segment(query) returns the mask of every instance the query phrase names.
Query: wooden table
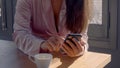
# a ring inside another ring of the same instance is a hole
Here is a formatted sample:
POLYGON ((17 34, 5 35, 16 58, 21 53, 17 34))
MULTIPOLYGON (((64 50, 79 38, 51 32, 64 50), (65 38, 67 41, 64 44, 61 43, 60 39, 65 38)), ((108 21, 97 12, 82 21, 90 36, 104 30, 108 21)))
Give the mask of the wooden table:
MULTIPOLYGON (((62 56, 59 54, 54 54, 54 57, 51 63, 50 68, 102 68, 106 65, 111 61, 111 55, 107 54, 92 52, 87 52, 84 56, 75 58, 71 58, 66 56, 62 56)), ((29 60, 27 56, 17 49, 14 43, 7 41, 9 42, 0 42, 0 68, 36 68, 36 65, 29 60)))

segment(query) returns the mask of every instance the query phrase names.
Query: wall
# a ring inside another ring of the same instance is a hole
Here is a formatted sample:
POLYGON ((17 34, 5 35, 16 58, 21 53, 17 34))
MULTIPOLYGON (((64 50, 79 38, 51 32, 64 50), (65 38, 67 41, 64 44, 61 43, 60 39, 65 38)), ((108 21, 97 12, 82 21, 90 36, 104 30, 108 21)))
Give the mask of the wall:
POLYGON ((120 51, 120 0, 118 0, 118 27, 117 25, 118 29, 117 27, 118 34, 117 32, 118 42, 117 40, 118 44, 118 48, 120 51))

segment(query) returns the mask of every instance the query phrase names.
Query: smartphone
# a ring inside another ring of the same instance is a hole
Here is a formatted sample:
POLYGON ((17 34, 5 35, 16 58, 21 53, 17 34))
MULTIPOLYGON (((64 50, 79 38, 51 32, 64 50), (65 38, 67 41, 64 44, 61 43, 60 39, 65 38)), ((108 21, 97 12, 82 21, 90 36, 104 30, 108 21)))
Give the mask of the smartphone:
POLYGON ((68 34, 65 40, 66 42, 66 40, 70 40, 70 37, 74 38, 78 41, 80 41, 80 40, 82 36, 83 35, 77 34, 68 34))
POLYGON ((72 42, 74 44, 76 44, 72 41, 71 37, 76 39, 77 41, 81 41, 80 40, 82 36, 83 35, 77 34, 68 34, 66 37, 65 41, 64 41, 70 48, 70 45, 66 43, 66 40, 68 40, 72 42))

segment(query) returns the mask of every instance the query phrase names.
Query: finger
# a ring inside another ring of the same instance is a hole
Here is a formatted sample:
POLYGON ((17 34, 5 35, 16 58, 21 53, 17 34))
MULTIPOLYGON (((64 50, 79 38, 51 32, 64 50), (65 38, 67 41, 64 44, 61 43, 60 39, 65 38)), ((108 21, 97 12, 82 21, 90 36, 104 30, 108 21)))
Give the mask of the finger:
POLYGON ((82 46, 83 51, 85 49, 85 45, 86 43, 81 39, 80 43, 82 46))
POLYGON ((54 48, 52 49, 57 52, 57 50, 58 52, 62 44, 59 40, 59 37, 53 36, 55 37, 52 37, 48 40, 50 45, 54 48))
POLYGON ((49 51, 54 51, 54 47, 53 47, 51 42, 47 41, 48 45, 48 48, 51 50, 49 51))
POLYGON ((63 44, 64 40, 65 39, 61 37, 57 37, 53 40, 57 42, 55 43, 63 44))
POLYGON ((62 47, 62 49, 68 56, 73 57, 66 49, 65 47, 62 47))
POLYGON ((59 51, 61 46, 62 46, 62 44, 59 39, 60 38, 55 38, 54 41, 54 48, 56 49, 54 49, 57 53, 59 51))
POLYGON ((52 42, 50 44, 52 43, 52 45, 57 45, 57 41, 55 37, 51 37, 48 41, 48 42, 52 42))
POLYGON ((70 44, 64 43, 63 46, 67 51, 73 51, 69 45, 70 44))
POLYGON ((56 38, 52 39, 52 42, 55 44, 53 45, 59 46, 61 44, 62 46, 62 44, 59 38, 55 37, 56 38))
POLYGON ((69 55, 68 51, 63 47, 62 46, 62 50, 68 55, 69 55))
POLYGON ((57 53, 60 49, 61 47, 61 45, 58 45, 56 49, 57 53))
POLYGON ((74 54, 73 51, 68 45, 64 44, 63 45, 63 46, 69 54, 73 55, 74 54))
POLYGON ((81 47, 82 45, 80 43, 80 41, 78 41, 74 38, 72 39, 73 41, 76 45, 79 51, 83 50, 82 49, 81 47))
POLYGON ((74 37, 70 36, 67 38, 71 39, 74 37))
POLYGON ((81 48, 76 47, 73 43, 67 40, 66 42, 69 43, 69 44, 73 50, 74 52, 74 56, 76 56, 80 54, 83 50, 83 46, 78 46, 81 48))
POLYGON ((78 49, 71 41, 67 40, 66 43, 68 43, 71 47, 74 52, 74 54, 79 51, 78 50, 78 49))
POLYGON ((85 44, 85 43, 82 39, 80 42, 83 47, 85 44))
POLYGON ((85 45, 86 43, 85 42, 81 40, 80 43, 81 46, 84 51, 85 49, 85 45))
POLYGON ((81 37, 77 37, 78 40, 81 41, 81 37))
POLYGON ((58 41, 54 39, 55 40, 51 40, 51 43, 55 46, 59 45, 58 44, 58 41))
POLYGON ((48 44, 47 43, 47 47, 50 52, 54 51, 53 50, 52 47, 48 44))

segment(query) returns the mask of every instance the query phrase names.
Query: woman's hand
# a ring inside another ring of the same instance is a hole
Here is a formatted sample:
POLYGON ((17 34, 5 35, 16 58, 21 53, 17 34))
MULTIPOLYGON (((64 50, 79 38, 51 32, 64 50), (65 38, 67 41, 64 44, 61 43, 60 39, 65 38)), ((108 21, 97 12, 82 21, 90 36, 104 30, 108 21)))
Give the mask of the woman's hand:
POLYGON ((71 41, 69 40, 65 40, 67 41, 63 44, 62 48, 65 53, 67 53, 68 56, 73 57, 79 56, 84 54, 85 49, 85 45, 84 47, 85 43, 81 40, 79 41, 74 38, 71 37, 71 39, 70 37, 71 41), (71 42, 72 41, 74 42, 71 42))
POLYGON ((55 37, 51 37, 47 40, 41 45, 44 49, 45 46, 46 48, 47 49, 51 52, 58 52, 60 49, 62 45, 64 40, 60 37, 58 36, 53 36, 55 37))

